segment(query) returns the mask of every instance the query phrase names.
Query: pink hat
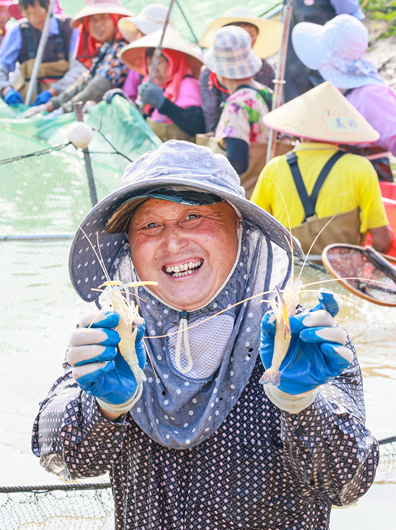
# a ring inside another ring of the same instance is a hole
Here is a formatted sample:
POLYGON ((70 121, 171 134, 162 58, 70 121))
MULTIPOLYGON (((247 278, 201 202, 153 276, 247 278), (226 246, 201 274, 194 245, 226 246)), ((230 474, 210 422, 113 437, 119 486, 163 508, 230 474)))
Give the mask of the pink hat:
POLYGON ((0 0, 0 7, 7 7, 14 3, 13 0, 0 0))

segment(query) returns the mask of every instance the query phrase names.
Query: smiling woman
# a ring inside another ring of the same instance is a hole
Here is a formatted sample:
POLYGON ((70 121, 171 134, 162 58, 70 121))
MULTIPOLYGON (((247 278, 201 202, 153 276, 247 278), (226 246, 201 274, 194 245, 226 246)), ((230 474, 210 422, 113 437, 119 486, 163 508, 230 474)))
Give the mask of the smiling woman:
MULTIPOLYGON (((280 388, 267 384, 264 393, 258 382, 263 371, 259 353, 267 369, 271 365, 274 349, 275 323, 268 306, 277 289, 283 292, 292 267, 288 233, 273 217, 246 199, 237 175, 225 157, 187 142, 169 141, 138 159, 126 171, 121 188, 96 205, 84 219, 71 247, 70 274, 77 292, 88 302, 95 299, 100 311, 83 316, 71 337, 65 372, 42 403, 34 428, 33 448, 45 468, 67 479, 98 475, 110 470, 115 500, 117 529, 213 530, 260 527, 318 529, 327 528, 331 506, 352 503, 368 489, 374 478, 378 452, 376 441, 364 426, 363 396, 360 370, 353 346, 349 340, 344 348, 346 333, 334 324, 335 302, 332 293, 326 293, 308 315, 302 311, 288 319, 292 337, 280 370, 280 388), (115 329, 120 318, 105 291, 99 295, 97 288, 103 281, 106 277, 135 299, 145 323, 140 322, 134 346, 146 379, 140 397, 136 395, 137 380, 119 349, 120 337, 115 329), (158 285, 138 285, 139 280, 156 281, 158 285), (145 350, 151 361, 145 364, 145 350)), ((299 245, 294 242, 295 255, 301 256, 299 245)))
POLYGON ((190 311, 198 308, 209 302, 227 278, 236 260, 238 245, 237 233, 238 219, 235 211, 228 203, 222 202, 204 206, 183 205, 169 201, 150 199, 139 207, 132 217, 128 233, 132 258, 136 266, 136 271, 141 280, 150 279, 159 283, 152 291, 170 305, 190 311))

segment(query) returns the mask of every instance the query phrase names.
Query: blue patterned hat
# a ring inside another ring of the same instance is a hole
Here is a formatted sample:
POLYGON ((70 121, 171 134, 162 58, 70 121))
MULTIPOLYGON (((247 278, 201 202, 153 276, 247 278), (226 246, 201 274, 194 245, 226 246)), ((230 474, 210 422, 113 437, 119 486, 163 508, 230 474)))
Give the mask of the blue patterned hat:
POLYGON ((253 76, 262 68, 262 61, 260 57, 253 52, 251 44, 251 37, 247 31, 237 26, 227 26, 217 30, 213 45, 205 55, 205 63, 208 68, 216 74, 229 79, 245 79, 253 76))

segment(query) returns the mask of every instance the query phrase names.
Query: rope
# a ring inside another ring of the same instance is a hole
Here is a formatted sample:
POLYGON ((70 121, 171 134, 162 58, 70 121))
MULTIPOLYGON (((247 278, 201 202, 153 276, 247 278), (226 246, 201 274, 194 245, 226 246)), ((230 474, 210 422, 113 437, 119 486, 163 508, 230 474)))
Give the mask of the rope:
POLYGON ((69 143, 62 144, 58 146, 52 147, 46 149, 41 151, 37 151, 26 155, 22 155, 5 159, 0 160, 0 165, 6 164, 9 163, 27 158, 32 157, 40 156, 46 154, 47 154, 53 151, 58 151, 63 149, 70 145, 72 145, 71 142, 67 142, 69 143))
POLYGON ((81 484, 75 483, 77 484, 67 484, 35 486, 14 486, 0 487, 0 493, 17 493, 30 492, 43 493, 51 491, 60 490, 64 491, 81 490, 87 490, 106 489, 111 487, 111 483, 96 483, 81 484))
MULTIPOLYGON (((126 159, 130 162, 132 163, 134 161, 127 156, 117 150, 116 148, 106 137, 98 128, 96 131, 96 133, 97 131, 112 148, 115 152, 117 154, 118 154, 126 159)), ((108 152, 107 154, 109 154, 108 152)))

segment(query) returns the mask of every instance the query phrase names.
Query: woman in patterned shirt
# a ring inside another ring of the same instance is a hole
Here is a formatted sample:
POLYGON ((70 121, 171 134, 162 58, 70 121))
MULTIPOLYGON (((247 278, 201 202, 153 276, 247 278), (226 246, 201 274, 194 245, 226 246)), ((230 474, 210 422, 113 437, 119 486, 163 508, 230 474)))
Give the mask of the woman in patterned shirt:
POLYGON ((265 163, 265 154, 261 151, 266 149, 266 144, 268 137, 268 129, 263 122, 262 117, 271 110, 271 95, 267 89, 254 80, 254 74, 260 69, 262 60, 251 50, 251 40, 249 35, 244 29, 234 26, 227 26, 220 29, 216 34, 213 47, 207 53, 205 59, 206 64, 229 90, 231 94, 226 101, 218 124, 214 134, 214 139, 225 152, 228 159, 241 178, 242 183, 249 197, 259 174, 265 163), (253 161, 253 156, 257 150, 257 163, 253 161))
MULTIPOLYGON (((306 313, 301 306, 290 320, 293 338, 281 368, 280 387, 259 384, 264 365, 268 370, 273 356, 275 325, 269 302, 275 298, 275 286, 282 290, 290 276, 291 260, 288 231, 269 214, 245 198, 237 175, 225 157, 188 142, 170 140, 127 167, 121 188, 108 196, 84 218, 73 242, 69 261, 72 282, 81 298, 98 304, 82 317, 70 340, 65 371, 42 402, 34 427, 33 450, 44 468, 68 480, 101 475, 109 471, 114 493, 116 530, 328 530, 331 506, 353 504, 372 484, 378 460, 378 444, 365 426, 362 378, 356 353, 345 331, 332 320, 340 308, 340 300, 328 291, 319 293, 320 304, 306 313), (121 282, 130 292, 146 325, 139 319, 135 345, 140 366, 146 376, 140 399, 136 395, 138 383, 119 351, 118 316, 109 305, 108 293, 97 290, 106 275, 121 282), (157 281, 157 285, 128 287, 139 279, 157 281), (151 360, 146 363, 142 336, 151 360), (93 245, 100 247, 100 260, 93 245)), ((294 242, 294 255, 302 257, 301 248, 294 242)))
POLYGON ((119 0, 86 0, 86 7, 79 12, 72 22, 72 26, 79 29, 79 39, 76 54, 76 58, 85 65, 88 70, 71 86, 65 91, 49 100, 46 104, 35 107, 26 114, 26 118, 42 111, 50 112, 54 111, 58 114, 73 112, 73 103, 77 101, 95 103, 101 102, 103 96, 109 89, 122 87, 129 70, 117 56, 127 43, 123 38, 117 27, 119 19, 123 17, 132 16, 132 13, 122 6, 119 0))
MULTIPOLYGON (((254 80, 272 90, 274 86, 273 82, 275 75, 273 67, 264 59, 277 53, 280 43, 280 33, 282 28, 281 23, 257 18, 250 9, 236 7, 227 11, 222 18, 216 20, 209 26, 200 42, 202 47, 210 47, 213 43, 213 36, 217 29, 229 25, 237 26, 246 30, 251 35, 252 47, 255 52, 262 60, 262 64, 259 70, 254 74, 254 80)), ((206 133, 214 131, 220 118, 222 106, 230 94, 229 90, 219 80, 215 73, 207 67, 203 67, 200 76, 201 90, 206 133)))

